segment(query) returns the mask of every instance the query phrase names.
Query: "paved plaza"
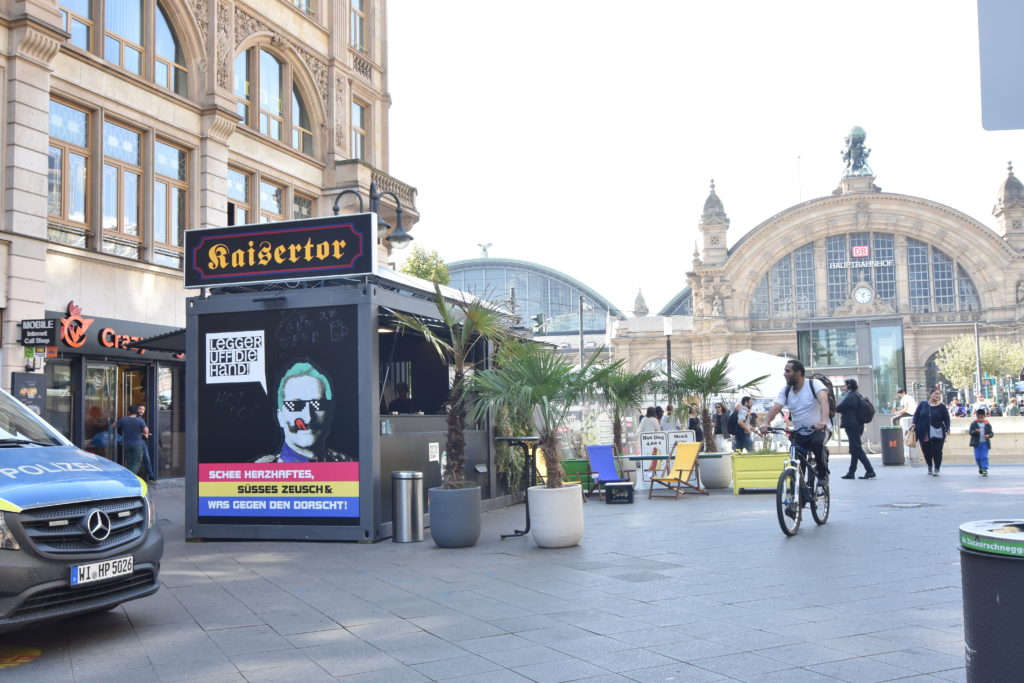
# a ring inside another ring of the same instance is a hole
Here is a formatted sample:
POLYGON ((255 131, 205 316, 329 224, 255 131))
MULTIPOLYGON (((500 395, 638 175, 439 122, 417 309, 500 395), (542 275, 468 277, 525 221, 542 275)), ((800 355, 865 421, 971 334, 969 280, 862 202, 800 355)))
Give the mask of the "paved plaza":
MULTIPOLYGON (((343 679, 370 681, 729 681, 957 681, 965 679, 957 529, 963 521, 1021 516, 1024 497, 1024 466, 995 466, 986 480, 969 466, 949 466, 940 478, 927 477, 922 467, 881 467, 876 481, 834 479, 832 519, 819 528, 807 516, 798 537, 786 538, 777 527, 773 493, 732 495, 731 490, 617 505, 592 500, 585 505, 586 533, 580 547, 541 551, 527 538, 499 540, 499 534, 523 526, 523 505, 485 513, 480 545, 470 549, 439 550, 430 543, 361 545, 336 543, 226 542, 184 543, 184 489, 180 480, 162 482, 155 492, 167 547, 162 573, 163 587, 157 594, 107 613, 2 636, 2 643, 42 649, 40 659, 3 672, 3 681, 312 681, 343 679)), ((844 456, 832 463, 837 476, 845 471, 844 456)))

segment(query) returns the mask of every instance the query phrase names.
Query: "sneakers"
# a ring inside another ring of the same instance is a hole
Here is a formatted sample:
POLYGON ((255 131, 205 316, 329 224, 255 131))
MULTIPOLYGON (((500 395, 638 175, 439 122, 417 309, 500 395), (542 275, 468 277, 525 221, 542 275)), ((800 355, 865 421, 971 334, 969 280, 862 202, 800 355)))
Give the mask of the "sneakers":
POLYGON ((927 474, 930 476, 934 476, 934 471, 932 467, 930 466, 929 465, 927 474))
POLYGON ((876 473, 873 471, 869 472, 867 472, 859 478, 862 479, 871 479, 876 478, 876 473))
POLYGON ((979 466, 978 471, 979 469, 979 474, 983 475, 985 470, 984 469, 983 467, 979 466))
POLYGON ((933 475, 937 477, 940 476, 940 472, 939 469, 935 469, 933 475))
POLYGON ((988 471, 987 469, 983 469, 981 473, 981 474, 983 477, 987 477, 988 475, 988 471))
POLYGON ((850 472, 845 475, 842 476, 841 479, 845 479, 850 480, 855 479, 855 473, 851 472, 850 472))

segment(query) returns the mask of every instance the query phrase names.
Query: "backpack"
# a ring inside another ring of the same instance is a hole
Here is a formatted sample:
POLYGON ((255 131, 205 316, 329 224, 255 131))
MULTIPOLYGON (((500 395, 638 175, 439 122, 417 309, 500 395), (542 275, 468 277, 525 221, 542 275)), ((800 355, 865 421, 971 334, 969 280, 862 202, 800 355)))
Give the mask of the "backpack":
POLYGON ((738 411, 734 410, 729 413, 729 414, 726 420, 725 433, 731 436, 738 436, 741 429, 738 424, 738 411))
MULTIPOLYGON (((813 390, 815 380, 821 383, 827 391, 829 418, 834 418, 836 414, 836 404, 835 395, 831 381, 825 376, 819 373, 815 373, 808 378, 812 383, 812 392, 816 394, 817 392, 813 390)), ((787 386, 785 392, 786 402, 788 403, 791 387, 787 386)))
POLYGON ((857 410, 857 417, 862 424, 866 424, 870 423, 875 415, 875 408, 872 403, 868 398, 861 395, 860 398, 861 400, 857 410))

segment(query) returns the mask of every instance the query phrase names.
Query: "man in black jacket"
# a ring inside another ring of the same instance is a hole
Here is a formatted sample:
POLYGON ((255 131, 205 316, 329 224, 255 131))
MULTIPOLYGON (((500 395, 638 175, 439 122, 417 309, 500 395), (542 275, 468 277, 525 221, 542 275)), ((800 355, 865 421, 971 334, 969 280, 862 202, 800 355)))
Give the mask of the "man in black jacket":
POLYGON ((845 381, 847 392, 844 398, 836 407, 836 411, 841 414, 840 426, 847 432, 851 460, 848 473, 840 478, 845 479, 854 479, 857 468, 858 462, 863 464, 866 473, 860 479, 871 479, 877 476, 863 449, 861 442, 864 426, 860 419, 859 410, 861 406, 862 398, 858 390, 858 382, 851 378, 845 381))

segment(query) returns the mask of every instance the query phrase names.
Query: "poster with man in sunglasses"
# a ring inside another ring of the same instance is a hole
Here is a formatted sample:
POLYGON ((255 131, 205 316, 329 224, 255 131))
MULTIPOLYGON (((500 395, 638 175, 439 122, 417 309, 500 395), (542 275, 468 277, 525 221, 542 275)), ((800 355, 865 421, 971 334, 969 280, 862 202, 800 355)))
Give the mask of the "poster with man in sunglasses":
POLYGON ((358 389, 358 348, 355 331, 357 315, 356 306, 336 305, 223 313, 202 317, 198 324, 199 345, 197 406, 198 516, 202 523, 358 525, 360 516, 360 432, 355 427, 362 399, 358 389))
POLYGON ((283 434, 283 439, 279 453, 258 457, 254 462, 265 463, 349 462, 356 459, 327 446, 327 439, 334 416, 332 387, 329 379, 309 361, 299 361, 290 365, 281 377, 276 394, 276 417, 283 434))

